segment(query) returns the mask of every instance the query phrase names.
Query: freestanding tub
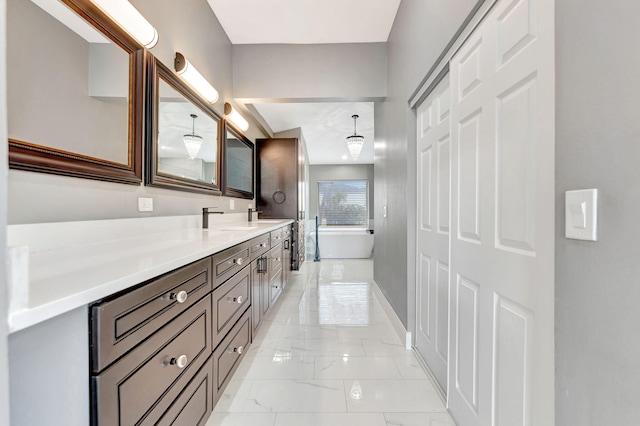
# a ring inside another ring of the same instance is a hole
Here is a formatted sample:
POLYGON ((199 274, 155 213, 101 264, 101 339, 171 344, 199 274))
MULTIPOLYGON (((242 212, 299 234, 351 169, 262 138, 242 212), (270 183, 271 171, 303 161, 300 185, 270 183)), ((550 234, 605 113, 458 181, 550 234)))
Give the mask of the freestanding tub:
MULTIPOLYGON (((342 228, 344 229, 319 229, 319 244, 320 258, 362 259, 363 258, 370 258, 372 254, 374 241, 374 236, 370 230, 362 228, 356 229, 342 228)), ((316 236, 316 231, 310 233, 313 243, 313 252, 315 252, 316 236)))

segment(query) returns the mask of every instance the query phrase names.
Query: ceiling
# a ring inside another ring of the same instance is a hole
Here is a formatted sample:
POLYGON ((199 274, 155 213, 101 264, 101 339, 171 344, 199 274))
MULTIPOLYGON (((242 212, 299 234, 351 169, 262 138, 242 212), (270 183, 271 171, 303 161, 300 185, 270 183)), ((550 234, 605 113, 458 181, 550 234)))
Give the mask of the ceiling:
POLYGON ((271 43, 300 44, 386 42, 401 0, 234 0, 207 0, 210 6, 224 29, 232 44, 260 44, 271 43))
MULTIPOLYGON (((401 0, 207 0, 210 6, 233 44, 309 44, 387 42, 401 0)), ((374 160, 374 110, 372 102, 339 102, 323 103, 308 102, 304 103, 268 103, 254 104, 255 109, 274 132, 301 128, 306 142, 310 164, 372 164, 374 160), (357 132, 365 138, 365 145, 357 161, 352 160, 346 145, 346 137, 353 134, 353 114, 361 116, 357 122, 357 132)))
POLYGON ((338 102, 334 103, 272 103, 254 104, 254 106, 269 125, 274 132, 278 132, 301 127, 306 143, 310 164, 372 164, 374 159, 374 105, 370 102, 338 102), (365 138, 364 145, 361 153, 357 161, 352 160, 346 145, 346 137, 352 135, 354 131, 354 122, 352 118, 354 114, 360 115, 357 121, 357 133, 365 138))

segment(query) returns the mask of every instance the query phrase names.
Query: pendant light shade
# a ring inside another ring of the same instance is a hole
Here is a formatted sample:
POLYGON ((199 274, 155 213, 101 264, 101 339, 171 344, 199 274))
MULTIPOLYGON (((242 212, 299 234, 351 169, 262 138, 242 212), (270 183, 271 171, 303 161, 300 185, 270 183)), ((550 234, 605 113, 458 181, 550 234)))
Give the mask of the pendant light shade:
POLYGON ((347 146, 353 160, 356 161, 358 158, 362 149, 364 142, 364 137, 357 134, 356 125, 356 121, 359 116, 354 114, 352 117, 354 120, 354 134, 346 138, 347 146))
POLYGON ((185 146, 190 159, 192 160, 196 158, 199 152, 203 142, 203 138, 195 133, 195 120, 198 116, 194 114, 190 114, 191 118, 193 119, 192 132, 191 134, 185 134, 183 137, 183 142, 185 146))

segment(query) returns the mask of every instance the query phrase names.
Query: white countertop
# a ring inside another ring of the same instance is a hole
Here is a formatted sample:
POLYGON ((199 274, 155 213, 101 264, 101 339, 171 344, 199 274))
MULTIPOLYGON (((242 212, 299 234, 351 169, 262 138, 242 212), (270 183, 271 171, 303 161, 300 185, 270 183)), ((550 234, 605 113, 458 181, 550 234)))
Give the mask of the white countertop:
POLYGON ((262 220, 246 222, 246 214, 236 215, 211 215, 209 229, 202 229, 199 216, 192 216, 76 222, 52 224, 12 225, 8 227, 8 242, 10 247, 28 246, 28 273, 19 269, 27 267, 25 261, 13 266, 9 286, 18 302, 10 303, 9 320, 10 332, 16 332, 173 270, 190 263, 292 222, 292 220, 262 220))

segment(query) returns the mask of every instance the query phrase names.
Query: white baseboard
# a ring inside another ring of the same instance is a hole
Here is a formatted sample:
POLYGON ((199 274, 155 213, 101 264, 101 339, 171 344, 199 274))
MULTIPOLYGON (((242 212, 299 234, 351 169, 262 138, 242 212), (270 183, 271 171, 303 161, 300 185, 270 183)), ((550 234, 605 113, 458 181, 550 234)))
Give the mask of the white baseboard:
POLYGON ((389 302, 380 289, 376 282, 372 280, 372 290, 376 295, 384 310, 390 319, 393 326, 400 339, 404 343, 407 350, 412 350, 411 343, 411 333, 407 331, 402 322, 399 318, 389 302))

